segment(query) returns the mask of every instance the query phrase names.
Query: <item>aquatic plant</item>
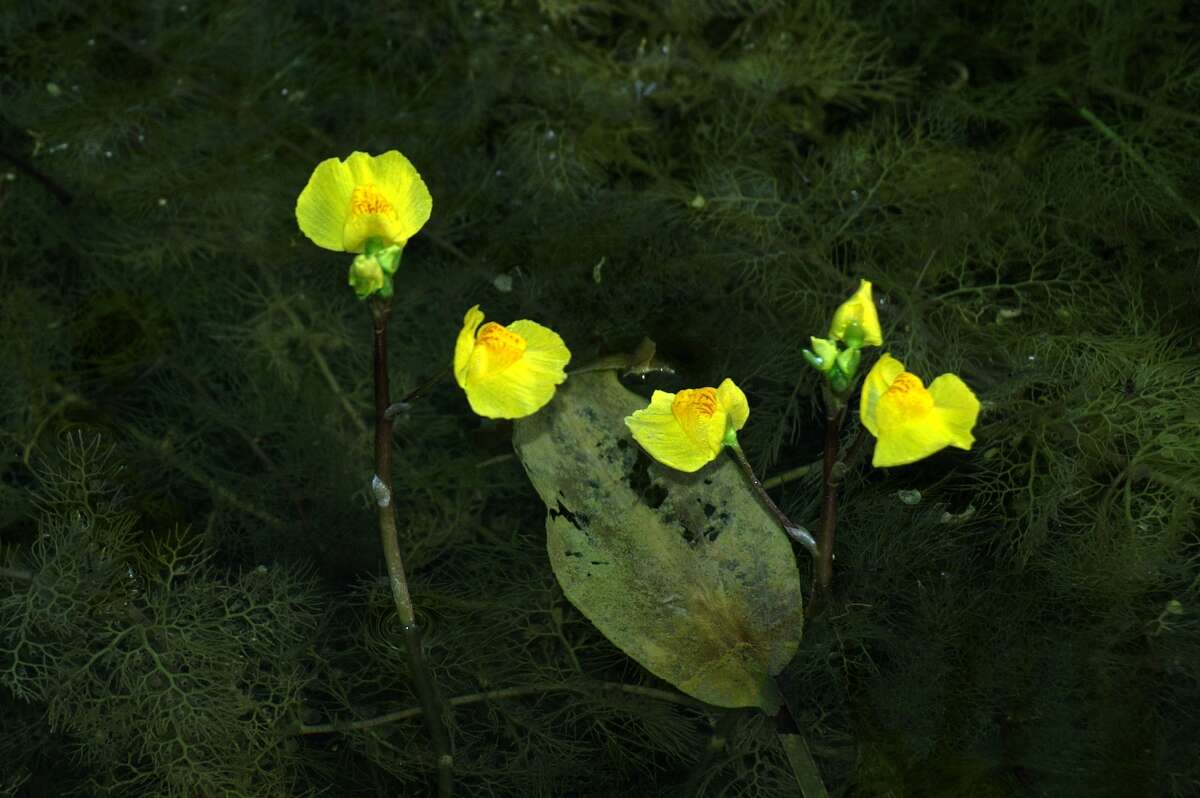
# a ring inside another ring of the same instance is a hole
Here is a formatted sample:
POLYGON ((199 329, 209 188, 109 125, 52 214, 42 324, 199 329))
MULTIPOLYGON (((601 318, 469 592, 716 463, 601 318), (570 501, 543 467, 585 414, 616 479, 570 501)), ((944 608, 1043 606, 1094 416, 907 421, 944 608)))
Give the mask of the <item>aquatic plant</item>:
MULTIPOLYGON (((419 392, 393 420, 396 529, 432 669, 454 711, 455 775, 462 795, 599 795, 624 792, 784 795, 796 788, 771 722, 745 714, 723 722, 619 651, 561 595, 546 558, 546 508, 515 459, 506 422, 479 419, 457 385, 428 380, 450 364, 464 309, 478 302, 495 319, 535 319, 562 336, 580 367, 654 339, 667 370, 625 380, 646 396, 736 380, 753 412, 737 441, 779 511, 805 529, 820 529, 827 378, 803 356, 836 307, 869 275, 883 340, 913 375, 958 374, 982 402, 973 445, 883 472, 864 467, 871 437, 850 407, 832 442, 848 466, 838 473, 837 558, 827 602, 778 680, 832 794, 1194 794, 1200 766, 1182 742, 1198 737, 1197 519, 1196 284, 1200 32, 1190 6, 1174 3, 845 4, 743 0, 641 4, 623 0, 396 4, 122 4, 51 0, 0 7, 0 553, 3 638, 0 745, 9 792, 54 796, 136 777, 148 795, 178 784, 216 788, 270 766, 279 791, 327 788, 348 796, 423 789, 436 766, 412 682, 371 520, 372 375, 362 305, 345 286, 349 262, 309 244, 295 225, 294 203, 316 163, 356 151, 404 151, 437 199, 437 214, 405 245, 404 288, 392 296, 390 377, 398 398, 419 392), (124 503, 85 529, 70 514, 80 494, 61 489, 66 433, 110 444, 124 503), (169 703, 152 665, 156 636, 187 653, 225 706, 253 684, 255 709, 217 719, 198 703, 169 703), (204 655, 232 651, 246 628, 221 622, 215 597, 230 595, 296 620, 236 649, 255 667, 204 655), (186 708, 208 746, 202 769, 174 759, 186 708), (98 706, 118 708, 129 728, 101 733, 98 706), (701 761, 713 731, 727 741, 722 753, 701 761), (265 758, 226 753, 224 734, 265 758), (172 578, 160 555, 197 566, 172 578), (94 656, 110 679, 75 673, 94 656)), ((643 457, 630 472, 638 496, 656 498, 655 467, 643 457)))

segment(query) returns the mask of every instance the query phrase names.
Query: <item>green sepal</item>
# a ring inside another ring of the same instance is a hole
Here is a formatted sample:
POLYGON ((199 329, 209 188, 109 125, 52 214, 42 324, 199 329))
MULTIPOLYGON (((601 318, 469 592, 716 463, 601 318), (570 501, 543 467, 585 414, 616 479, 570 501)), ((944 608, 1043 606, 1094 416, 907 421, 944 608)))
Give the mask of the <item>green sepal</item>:
POLYGON ((859 349, 855 348, 850 348, 839 353, 836 358, 836 367, 849 379, 853 379, 861 360, 861 353, 859 349))
POLYGON ((857 350, 863 347, 865 340, 865 332, 861 324, 857 321, 852 321, 847 325, 840 339, 852 350, 857 350))
POLYGON ((815 369, 823 373, 828 372, 834 365, 834 361, 838 354, 837 344, 830 340, 814 337, 810 337, 813 346, 812 350, 804 349, 802 353, 806 361, 815 369))
POLYGON ((370 238, 366 243, 364 253, 355 257, 350 269, 349 284, 355 291, 360 300, 375 294, 385 297, 391 297, 394 291, 393 276, 398 268, 402 253, 402 247, 397 245, 385 246, 379 238, 370 238))

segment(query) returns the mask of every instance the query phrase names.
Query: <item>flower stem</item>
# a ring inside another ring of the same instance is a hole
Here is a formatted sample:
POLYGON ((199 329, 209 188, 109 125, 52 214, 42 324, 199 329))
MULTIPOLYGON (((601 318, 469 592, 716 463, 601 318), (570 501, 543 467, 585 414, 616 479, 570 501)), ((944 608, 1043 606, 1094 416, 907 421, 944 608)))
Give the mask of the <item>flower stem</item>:
POLYGON ((839 479, 834 467, 837 461, 840 428, 846 412, 846 399, 826 386, 824 392, 826 412, 826 423, 822 478, 822 507, 818 543, 819 555, 815 564, 815 582, 813 595, 807 606, 807 615, 811 618, 820 613, 827 600, 832 581, 833 565, 833 551, 837 518, 837 483, 839 479))
POLYGON ((374 340, 375 474, 371 487, 376 497, 380 535, 388 571, 389 582, 402 627, 416 691, 431 740, 437 762, 438 774, 438 795, 445 798, 452 794, 453 774, 453 761, 445 719, 446 708, 438 693, 421 646, 421 631, 416 621, 399 546, 391 487, 392 471, 392 422, 387 413, 391 401, 387 363, 387 332, 391 309, 391 300, 376 297, 371 300, 374 340))
POLYGON ((411 408, 411 402, 428 391, 438 382, 450 373, 451 369, 447 367, 439 371, 416 388, 410 391, 399 401, 388 406, 385 412, 386 418, 390 420, 399 414, 405 412, 411 408))
POLYGON ((771 513, 788 536, 793 540, 806 548, 814 558, 818 557, 817 544, 810 532, 804 527, 793 523, 771 499, 760 481, 755 474, 749 462, 740 446, 736 444, 727 444, 727 448, 746 475, 762 503, 771 513))

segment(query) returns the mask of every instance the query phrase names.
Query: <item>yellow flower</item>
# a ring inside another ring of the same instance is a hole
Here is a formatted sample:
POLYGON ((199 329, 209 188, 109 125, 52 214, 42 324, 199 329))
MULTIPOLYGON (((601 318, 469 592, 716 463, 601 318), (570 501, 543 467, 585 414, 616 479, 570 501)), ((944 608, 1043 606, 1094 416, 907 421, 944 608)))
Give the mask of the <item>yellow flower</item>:
POLYGON ((975 441, 972 433, 980 408, 979 400, 958 376, 948 373, 937 377, 926 390, 919 377, 905 371, 902 363, 885 353, 867 375, 861 392, 860 417, 865 427, 878 439, 872 463, 876 467, 908 464, 928 456, 949 445, 969 450, 975 441))
POLYGON ((564 368, 570 359, 570 353, 559 334, 530 320, 517 320, 506 327, 495 322, 483 324, 484 316, 477 305, 467 311, 454 352, 454 374, 459 386, 464 389, 473 412, 488 418, 520 418, 534 413, 550 401, 557 386, 566 379, 564 368))
POLYGON ((672 468, 687 472, 694 472, 713 460, 727 444, 736 443, 736 431, 743 427, 749 415, 749 409, 745 394, 727 377, 717 388, 685 389, 676 394, 654 390, 649 406, 624 419, 635 439, 653 458, 672 468))
POLYGON ((860 280, 860 285, 855 294, 841 304, 835 312, 828 335, 830 339, 841 340, 854 347, 883 345, 882 332, 872 294, 872 283, 867 280, 860 280))
POLYGON ((369 238, 379 239, 383 246, 402 245, 425 224, 431 213, 432 199, 420 175, 404 155, 393 149, 378 156, 355 151, 344 162, 332 157, 317 165, 297 201, 296 216, 301 231, 318 246, 335 251, 362 253, 369 238))

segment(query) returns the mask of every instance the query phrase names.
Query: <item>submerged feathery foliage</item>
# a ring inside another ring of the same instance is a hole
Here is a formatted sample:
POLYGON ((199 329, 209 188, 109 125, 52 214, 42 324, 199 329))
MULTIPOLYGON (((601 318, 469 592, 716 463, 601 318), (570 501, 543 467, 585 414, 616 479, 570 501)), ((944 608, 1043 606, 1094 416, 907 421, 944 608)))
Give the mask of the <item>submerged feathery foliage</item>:
MULTIPOLYGON (((1187 4, 938 3, 718 0, 647 5, 633 0, 329 5, 233 1, 165 6, 50 0, 0 9, 0 542, 0 634, 2 793, 220 794, 252 783, 256 794, 366 794, 427 785, 430 751, 413 716, 340 731, 272 736, 281 727, 365 721, 416 707, 369 534, 370 362, 358 308, 339 271, 295 229, 295 190, 330 153, 403 151, 419 167, 439 210, 407 245, 393 306, 395 390, 407 394, 450 361, 463 308, 479 302, 496 318, 536 318, 561 335, 580 365, 652 338, 689 386, 735 379, 755 411, 738 440, 788 516, 810 525, 819 513, 820 380, 801 351, 863 275, 870 275, 884 341, 914 374, 959 373, 983 404, 973 446, 883 474, 852 466, 842 473, 835 609, 811 625, 785 680, 831 794, 1188 795, 1200 788, 1200 765, 1179 742, 1200 737, 1200 570, 1197 286, 1200 26, 1187 4), (94 479, 125 494, 119 507, 61 469, 81 452, 61 436, 76 430, 113 442, 123 470, 94 479)), ((504 429, 473 414, 456 385, 441 382, 395 417, 395 484, 403 547, 440 685, 457 704, 454 733, 463 795, 594 795, 679 788, 706 741, 708 718, 623 657, 559 594, 546 563, 543 507, 513 460, 504 429)), ((746 718, 700 781, 706 794, 794 795, 768 722, 746 718)))

